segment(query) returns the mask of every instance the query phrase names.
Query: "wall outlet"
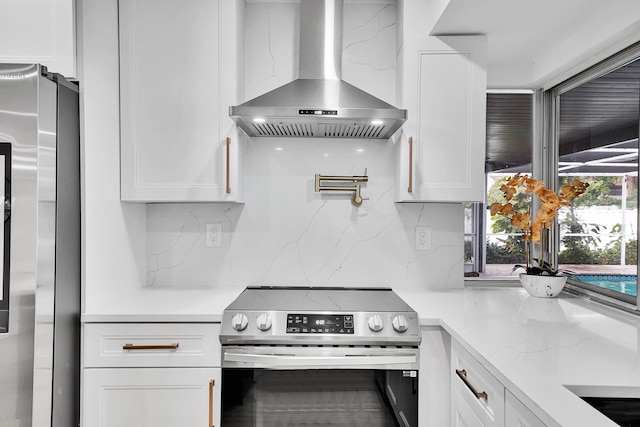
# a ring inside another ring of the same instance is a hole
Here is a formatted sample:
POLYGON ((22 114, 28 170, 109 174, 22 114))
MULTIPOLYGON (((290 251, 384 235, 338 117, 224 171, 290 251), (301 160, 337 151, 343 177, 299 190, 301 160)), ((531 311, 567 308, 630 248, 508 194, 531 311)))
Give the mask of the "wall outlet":
POLYGON ((431 227, 416 227, 415 246, 415 250, 431 250, 431 227))
POLYGON ((222 236, 221 223, 207 223, 205 233, 205 245, 208 247, 221 247, 222 236))

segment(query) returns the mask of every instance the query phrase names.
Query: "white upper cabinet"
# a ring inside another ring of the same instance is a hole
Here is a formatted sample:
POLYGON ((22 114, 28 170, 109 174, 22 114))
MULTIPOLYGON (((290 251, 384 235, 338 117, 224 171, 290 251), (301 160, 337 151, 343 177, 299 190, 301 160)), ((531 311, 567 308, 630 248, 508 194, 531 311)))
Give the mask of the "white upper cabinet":
POLYGON ((75 4, 74 0, 2 0, 0 4, 0 63, 39 63, 46 66, 52 72, 59 73, 70 79, 77 79, 76 55, 75 4))
POLYGON ((396 152, 396 201, 407 202, 459 202, 482 201, 484 197, 484 171, 486 126, 487 50, 487 40, 485 36, 429 36, 421 22, 427 12, 427 2, 416 0, 399 1, 398 19, 401 50, 398 59, 398 77, 402 107, 408 109, 408 120, 395 136, 396 152))
POLYGON ((119 0, 121 123, 121 200, 126 201, 149 202, 191 202, 242 201, 244 196, 242 178, 242 144, 234 123, 228 116, 228 107, 236 103, 240 19, 242 3, 230 0, 119 0))

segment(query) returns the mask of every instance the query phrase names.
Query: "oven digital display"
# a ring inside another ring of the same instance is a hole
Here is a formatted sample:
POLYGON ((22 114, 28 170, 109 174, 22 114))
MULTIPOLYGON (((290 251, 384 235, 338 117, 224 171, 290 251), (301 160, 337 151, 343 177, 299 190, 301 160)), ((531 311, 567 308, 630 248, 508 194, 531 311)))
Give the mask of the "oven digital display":
POLYGON ((350 314, 345 315, 341 314, 287 314, 287 326, 286 333, 315 334, 354 334, 354 316, 350 314))

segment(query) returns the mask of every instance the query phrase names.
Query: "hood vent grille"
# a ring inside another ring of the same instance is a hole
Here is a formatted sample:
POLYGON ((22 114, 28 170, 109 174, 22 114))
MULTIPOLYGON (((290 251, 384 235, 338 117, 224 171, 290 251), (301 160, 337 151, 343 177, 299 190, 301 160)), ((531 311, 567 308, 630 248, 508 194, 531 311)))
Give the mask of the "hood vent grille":
POLYGON ((314 137, 313 125, 301 123, 296 124, 272 123, 252 123, 256 136, 267 137, 314 137))
POLYGON ((320 124, 321 129, 323 129, 324 137, 351 138, 379 138, 386 126, 380 125, 364 125, 330 124, 320 124))
POLYGON ((337 138, 380 138, 384 131, 386 126, 382 125, 374 125, 368 124, 364 125, 340 123, 297 123, 293 124, 281 123, 268 123, 251 123, 256 136, 265 137, 314 137, 337 138))

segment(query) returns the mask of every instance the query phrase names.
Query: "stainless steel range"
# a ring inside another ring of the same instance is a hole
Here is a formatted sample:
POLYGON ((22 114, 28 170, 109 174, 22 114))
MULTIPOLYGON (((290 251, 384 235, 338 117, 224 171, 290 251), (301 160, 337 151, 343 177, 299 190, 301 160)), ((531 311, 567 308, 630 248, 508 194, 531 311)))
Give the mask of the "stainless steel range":
POLYGON ((399 345, 418 346, 421 341, 417 313, 393 291, 387 288, 256 287, 248 287, 223 313, 220 341, 223 345, 236 344, 300 344, 365 345, 399 345))
POLYGON ((307 423, 311 417, 318 425, 348 425, 417 426, 417 386, 421 337, 417 313, 390 288, 270 287, 248 287, 223 312, 221 332, 223 379, 223 426, 298 425, 307 423))

